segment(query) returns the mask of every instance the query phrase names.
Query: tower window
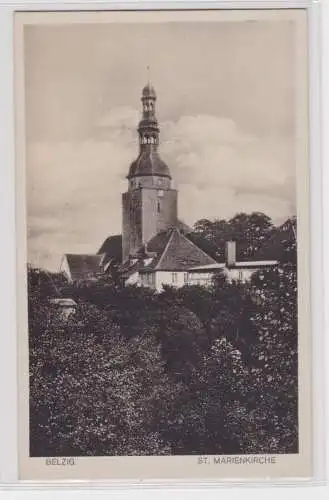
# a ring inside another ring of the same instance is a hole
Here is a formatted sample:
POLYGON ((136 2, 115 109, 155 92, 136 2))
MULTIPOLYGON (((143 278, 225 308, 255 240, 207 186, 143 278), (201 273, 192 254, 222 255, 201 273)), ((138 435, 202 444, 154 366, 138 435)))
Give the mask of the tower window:
POLYGON ((160 201, 157 201, 157 213, 160 213, 161 208, 160 203, 160 201))

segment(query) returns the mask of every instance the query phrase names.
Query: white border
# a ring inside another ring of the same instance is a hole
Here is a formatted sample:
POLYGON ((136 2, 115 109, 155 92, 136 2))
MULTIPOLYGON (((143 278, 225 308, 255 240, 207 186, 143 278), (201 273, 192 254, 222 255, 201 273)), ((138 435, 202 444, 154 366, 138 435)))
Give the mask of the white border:
MULTIPOLYGON (((184 8, 286 8, 307 7, 311 16, 310 22, 311 36, 310 49, 311 71, 311 182, 312 258, 311 267, 313 279, 312 288, 313 327, 314 331, 313 356, 314 367, 313 374, 315 454, 316 465, 314 481, 318 483, 324 480, 324 401, 324 360, 323 285, 322 240, 321 236, 323 232, 321 188, 322 184, 322 173, 319 153, 321 130, 320 126, 319 73, 320 42, 319 31, 319 2, 310 2, 306 0, 284 1, 235 1, 217 2, 213 1, 195 2, 186 1, 122 2, 95 0, 94 2, 72 1, 68 3, 64 1, 52 2, 46 0, 33 2, 23 1, 15 3, 0 2, 0 59, 1 77, 0 106, 3 124, 1 135, 0 223, 2 235, 2 244, 0 248, 2 265, 1 310, 3 318, 1 323, 0 372, 1 409, 0 414, 0 483, 15 484, 18 476, 17 465, 17 405, 16 401, 17 393, 16 339, 15 274, 15 201, 14 197, 15 181, 14 175, 13 70, 13 54, 12 47, 13 35, 12 14, 14 10, 63 10, 142 9, 159 8, 163 9, 184 8)), ((328 192, 324 192, 324 199, 328 197, 328 192)))

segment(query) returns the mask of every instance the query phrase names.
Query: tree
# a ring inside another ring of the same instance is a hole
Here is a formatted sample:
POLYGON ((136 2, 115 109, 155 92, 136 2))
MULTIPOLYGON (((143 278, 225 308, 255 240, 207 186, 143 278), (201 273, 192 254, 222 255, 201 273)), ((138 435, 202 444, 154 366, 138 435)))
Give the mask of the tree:
POLYGON ((208 243, 223 252, 225 240, 233 239, 239 243, 239 256, 262 255, 267 259, 269 251, 274 248, 279 261, 279 268, 257 272, 249 283, 229 282, 223 273, 217 273, 211 286, 164 287, 163 293, 134 286, 124 287, 105 276, 92 283, 68 284, 62 276, 32 269, 28 271, 30 354, 30 423, 32 456, 57 455, 107 455, 237 453, 292 453, 298 451, 298 373, 296 221, 293 217, 278 227, 273 227, 271 220, 263 214, 239 214, 231 220, 199 221, 193 237, 200 238, 205 235, 208 243), (64 321, 62 316, 54 314, 48 299, 58 294, 74 298, 77 304, 75 314, 64 321))
POLYGON ((170 410, 176 389, 164 372, 159 346, 151 334, 125 341, 116 325, 108 322, 100 309, 85 304, 80 306, 78 313, 65 324, 51 323, 39 339, 38 345, 30 350, 30 412, 31 456, 114 455, 129 455, 166 454, 171 452, 170 445, 161 438, 163 421, 170 422, 170 410))
POLYGON ((259 212, 254 212, 250 214, 241 213, 237 214, 228 221, 222 220, 215 220, 211 221, 204 219, 197 222, 194 226, 195 235, 201 236, 216 246, 219 252, 217 258, 223 259, 225 255, 225 243, 230 240, 237 242, 237 248, 241 258, 252 257, 260 250, 264 242, 274 227, 270 218, 264 214, 259 212))
POLYGON ((252 291, 257 299, 258 306, 251 318, 258 335, 258 342, 254 345, 252 354, 254 362, 253 372, 261 406, 268 425, 273 433, 278 452, 295 453, 298 449, 298 333, 297 300, 297 278, 295 269, 284 266, 274 270, 265 272, 260 272, 252 279, 252 291))

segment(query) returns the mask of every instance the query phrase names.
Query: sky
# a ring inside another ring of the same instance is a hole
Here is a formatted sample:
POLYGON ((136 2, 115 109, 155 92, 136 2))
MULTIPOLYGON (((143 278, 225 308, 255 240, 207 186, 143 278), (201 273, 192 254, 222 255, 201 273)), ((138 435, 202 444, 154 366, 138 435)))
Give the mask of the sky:
POLYGON ((57 271, 64 253, 96 253, 106 236, 121 233, 121 196, 127 187, 126 177, 130 164, 138 155, 137 125, 141 115, 141 91, 148 78, 146 66, 150 65, 150 79, 157 92, 157 114, 160 127, 160 155, 170 167, 175 186, 179 191, 179 217, 190 225, 202 218, 229 218, 238 212, 262 211, 278 223, 295 214, 296 124, 295 39, 293 22, 287 21, 219 22, 122 23, 31 26, 25 27, 25 84, 28 241, 28 260, 34 265, 57 271))

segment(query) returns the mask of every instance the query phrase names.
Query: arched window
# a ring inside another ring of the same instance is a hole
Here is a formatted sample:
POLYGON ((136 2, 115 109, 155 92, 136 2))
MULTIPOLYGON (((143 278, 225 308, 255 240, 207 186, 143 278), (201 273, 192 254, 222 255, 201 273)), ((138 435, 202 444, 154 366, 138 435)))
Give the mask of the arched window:
POLYGON ((157 202, 157 213, 160 213, 161 208, 159 199, 157 202))

